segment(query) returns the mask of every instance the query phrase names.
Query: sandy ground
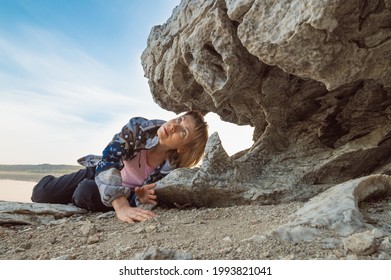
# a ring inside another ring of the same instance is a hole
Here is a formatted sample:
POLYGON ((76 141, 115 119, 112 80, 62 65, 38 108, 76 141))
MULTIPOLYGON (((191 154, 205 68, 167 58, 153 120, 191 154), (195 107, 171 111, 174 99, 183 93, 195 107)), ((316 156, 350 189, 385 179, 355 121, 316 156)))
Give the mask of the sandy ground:
MULTIPOLYGON (((163 248, 168 249, 196 260, 226 259, 233 260, 282 259, 379 259, 376 254, 360 257, 349 254, 342 245, 328 246, 321 239, 328 238, 338 238, 329 232, 319 240, 308 242, 295 243, 275 239, 270 237, 264 238, 260 237, 273 229, 290 221, 293 213, 304 204, 297 202, 281 205, 263 205, 239 206, 224 208, 200 209, 169 209, 155 208, 158 217, 142 223, 126 224, 121 222, 115 217, 114 212, 77 215, 57 220, 55 224, 46 226, 18 225, 0 225, 0 259, 30 260, 47 259, 108 260, 132 259, 137 258, 144 252, 151 248, 163 248)), ((373 223, 377 223, 381 226, 390 226, 391 207, 384 209, 384 202, 380 208, 377 203, 364 205, 364 213, 373 223)))

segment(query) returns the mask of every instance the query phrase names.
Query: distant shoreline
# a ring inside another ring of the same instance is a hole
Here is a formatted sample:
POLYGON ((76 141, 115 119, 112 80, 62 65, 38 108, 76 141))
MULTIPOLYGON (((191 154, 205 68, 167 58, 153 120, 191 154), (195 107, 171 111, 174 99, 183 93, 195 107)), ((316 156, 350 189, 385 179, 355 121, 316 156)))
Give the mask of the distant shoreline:
POLYGON ((74 172, 82 168, 81 166, 71 165, 63 165, 41 164, 36 165, 0 165, 0 179, 7 180, 28 181, 37 182, 43 177, 47 175, 52 175, 57 177, 65 174, 74 172))

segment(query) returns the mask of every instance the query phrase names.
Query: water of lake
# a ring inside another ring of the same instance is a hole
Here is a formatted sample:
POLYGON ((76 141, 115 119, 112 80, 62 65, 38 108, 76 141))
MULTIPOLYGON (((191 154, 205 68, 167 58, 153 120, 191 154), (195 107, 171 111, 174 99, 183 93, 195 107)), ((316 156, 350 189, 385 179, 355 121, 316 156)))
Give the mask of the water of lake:
POLYGON ((0 200, 8 201, 27 202, 31 202, 31 197, 32 189, 36 183, 36 182, 27 181, 5 180, 0 180, 0 200))

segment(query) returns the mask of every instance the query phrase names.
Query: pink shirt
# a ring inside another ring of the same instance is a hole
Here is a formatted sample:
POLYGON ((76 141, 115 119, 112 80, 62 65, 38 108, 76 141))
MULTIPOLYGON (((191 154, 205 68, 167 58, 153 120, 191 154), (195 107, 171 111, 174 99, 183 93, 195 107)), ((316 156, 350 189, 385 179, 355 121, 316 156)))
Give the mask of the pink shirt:
POLYGON ((147 160, 146 156, 147 150, 141 150, 140 153, 130 160, 123 162, 125 167, 121 170, 122 184, 124 186, 133 189, 138 186, 142 186, 143 183, 154 170, 155 168, 151 167, 147 164, 147 160))

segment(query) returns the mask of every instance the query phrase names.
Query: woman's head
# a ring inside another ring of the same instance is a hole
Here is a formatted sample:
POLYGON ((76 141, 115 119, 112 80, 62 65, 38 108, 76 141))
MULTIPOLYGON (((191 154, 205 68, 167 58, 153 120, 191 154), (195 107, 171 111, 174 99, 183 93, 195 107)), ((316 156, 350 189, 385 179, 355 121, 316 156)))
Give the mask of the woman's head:
POLYGON ((201 113, 197 111, 189 111, 176 118, 167 122, 157 131, 160 138, 160 144, 164 145, 170 149, 169 156, 171 163, 179 167, 191 167, 196 165, 201 159, 204 153, 205 146, 208 138, 208 127, 201 113))

